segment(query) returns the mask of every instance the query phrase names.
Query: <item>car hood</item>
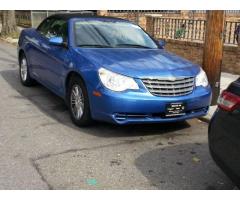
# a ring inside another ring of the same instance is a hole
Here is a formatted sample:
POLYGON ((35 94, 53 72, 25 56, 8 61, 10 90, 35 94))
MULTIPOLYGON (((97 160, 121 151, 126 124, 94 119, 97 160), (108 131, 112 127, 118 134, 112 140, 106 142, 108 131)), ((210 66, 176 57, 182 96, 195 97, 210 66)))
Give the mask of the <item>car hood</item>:
POLYGON ((99 67, 103 67, 112 71, 118 73, 128 76, 138 78, 148 77, 167 76, 172 76, 176 77, 183 76, 196 76, 200 70, 199 66, 194 64, 187 60, 166 51, 161 49, 148 49, 126 48, 76 48, 77 52, 82 56, 83 56, 91 62, 99 67))

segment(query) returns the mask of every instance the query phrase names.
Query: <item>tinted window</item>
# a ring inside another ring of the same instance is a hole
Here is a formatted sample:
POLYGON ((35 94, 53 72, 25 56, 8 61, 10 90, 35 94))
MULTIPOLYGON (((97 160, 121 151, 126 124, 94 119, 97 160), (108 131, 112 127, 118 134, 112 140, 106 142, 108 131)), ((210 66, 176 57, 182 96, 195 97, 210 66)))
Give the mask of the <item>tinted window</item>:
POLYGON ((65 42, 67 39, 67 22, 64 20, 55 20, 50 26, 48 31, 46 35, 46 37, 50 38, 51 37, 62 37, 65 42))
POLYGON ((50 26, 53 21, 53 19, 47 19, 45 20, 41 23, 37 29, 41 34, 46 35, 48 32, 50 26))
POLYGON ((63 40, 66 41, 67 41, 67 22, 64 20, 50 19, 52 18, 48 19, 47 19, 41 23, 37 30, 43 35, 48 38, 53 37, 63 37, 63 40))

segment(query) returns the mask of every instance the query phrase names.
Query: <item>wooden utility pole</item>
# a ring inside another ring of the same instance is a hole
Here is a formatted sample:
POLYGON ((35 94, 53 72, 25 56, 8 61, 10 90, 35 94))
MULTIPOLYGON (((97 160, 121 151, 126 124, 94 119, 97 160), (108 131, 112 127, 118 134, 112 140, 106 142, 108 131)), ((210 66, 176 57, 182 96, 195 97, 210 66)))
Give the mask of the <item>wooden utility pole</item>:
POLYGON ((221 69, 223 53, 223 40, 224 24, 225 20, 224 11, 220 11, 216 10, 214 11, 207 11, 207 19, 206 26, 205 39, 203 57, 203 68, 206 72, 209 80, 209 82, 212 88, 213 96, 212 101, 212 105, 215 105, 217 103, 217 99, 219 95, 220 89, 220 83, 221 69))

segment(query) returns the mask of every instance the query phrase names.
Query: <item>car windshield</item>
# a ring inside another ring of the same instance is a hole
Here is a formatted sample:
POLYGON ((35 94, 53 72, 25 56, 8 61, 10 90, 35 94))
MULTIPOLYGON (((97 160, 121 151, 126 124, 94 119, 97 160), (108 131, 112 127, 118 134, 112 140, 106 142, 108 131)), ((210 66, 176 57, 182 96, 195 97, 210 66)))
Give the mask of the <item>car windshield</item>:
POLYGON ((75 36, 76 46, 80 47, 93 48, 149 48, 154 49, 158 48, 154 41, 138 26, 131 23, 126 22, 122 21, 106 21, 91 20, 87 21, 75 21, 75 36))

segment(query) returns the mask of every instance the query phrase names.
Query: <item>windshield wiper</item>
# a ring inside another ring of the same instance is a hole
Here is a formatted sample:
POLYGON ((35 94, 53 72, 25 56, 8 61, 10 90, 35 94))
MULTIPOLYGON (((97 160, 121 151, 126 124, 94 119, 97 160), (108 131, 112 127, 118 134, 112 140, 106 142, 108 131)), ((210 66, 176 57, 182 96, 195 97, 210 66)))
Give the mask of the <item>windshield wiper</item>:
POLYGON ((124 46, 128 47, 141 48, 145 48, 149 49, 152 48, 147 46, 136 44, 129 44, 125 43, 127 44, 118 44, 114 47, 124 47, 124 46))
POLYGON ((98 48, 113 48, 113 47, 109 45, 105 45, 91 44, 83 44, 79 45, 76 46, 80 47, 85 47, 98 48))

